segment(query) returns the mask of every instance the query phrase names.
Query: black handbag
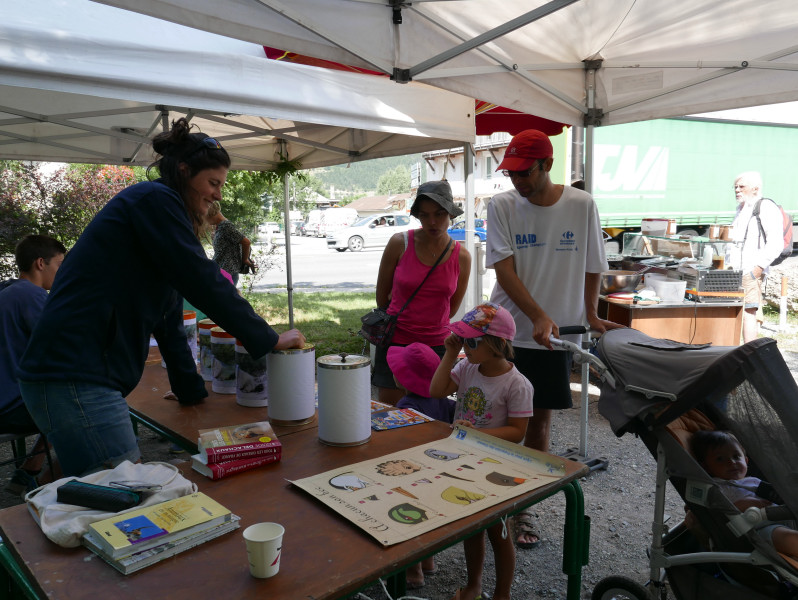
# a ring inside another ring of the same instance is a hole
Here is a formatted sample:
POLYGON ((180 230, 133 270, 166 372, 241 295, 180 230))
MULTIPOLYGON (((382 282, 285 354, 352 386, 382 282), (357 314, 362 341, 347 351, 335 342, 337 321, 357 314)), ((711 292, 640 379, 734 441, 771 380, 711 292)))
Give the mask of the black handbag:
POLYGON ((450 240, 445 249, 438 258, 435 263, 422 281, 410 296, 397 314, 393 315, 388 314, 386 310, 378 307, 373 309, 361 317, 361 329, 359 333, 365 340, 378 347, 388 347, 392 339, 399 314, 403 312, 446 254, 453 240, 450 240))
POLYGON ((394 331, 398 315, 391 315, 381 308, 374 308, 366 314, 361 317, 362 326, 359 334, 369 342, 379 347, 386 347, 390 344, 394 331))

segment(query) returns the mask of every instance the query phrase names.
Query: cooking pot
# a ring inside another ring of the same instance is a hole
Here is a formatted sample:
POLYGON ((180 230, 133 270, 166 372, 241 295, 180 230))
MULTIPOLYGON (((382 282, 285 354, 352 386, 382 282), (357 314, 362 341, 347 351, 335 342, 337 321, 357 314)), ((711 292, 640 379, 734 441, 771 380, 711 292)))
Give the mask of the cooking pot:
POLYGON ((629 292, 634 291, 641 281, 643 277, 643 273, 638 271, 622 270, 613 270, 601 272, 601 294, 607 294, 619 292, 629 292))

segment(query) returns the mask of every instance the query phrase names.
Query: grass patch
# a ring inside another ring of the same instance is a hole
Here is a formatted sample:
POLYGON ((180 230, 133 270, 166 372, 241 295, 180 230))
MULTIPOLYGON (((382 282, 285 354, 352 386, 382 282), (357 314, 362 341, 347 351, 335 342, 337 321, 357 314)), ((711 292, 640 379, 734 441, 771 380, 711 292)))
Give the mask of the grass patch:
MULTIPOLYGON (((316 357, 345 352, 352 354, 362 354, 364 340, 358 334, 361 325, 360 317, 376 305, 374 292, 333 292, 329 293, 293 293, 294 327, 300 330, 306 337, 309 343, 314 344, 316 357)), ((247 293, 245 296, 257 313, 265 319, 276 331, 282 332, 289 329, 288 295, 263 293, 247 293)))
POLYGON ((766 304, 763 308, 764 318, 764 323, 759 332, 760 337, 769 337, 776 340, 780 351, 798 352, 798 316, 794 312, 788 311, 786 322, 786 328, 783 330, 778 330, 780 320, 779 309, 766 304))

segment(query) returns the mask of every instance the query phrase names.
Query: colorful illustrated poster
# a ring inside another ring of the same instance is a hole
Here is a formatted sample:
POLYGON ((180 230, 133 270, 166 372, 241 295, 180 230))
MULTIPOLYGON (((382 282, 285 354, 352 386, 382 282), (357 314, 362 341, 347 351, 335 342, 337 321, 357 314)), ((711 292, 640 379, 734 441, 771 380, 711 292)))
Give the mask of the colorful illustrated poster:
POLYGON ((347 466, 291 482, 351 521, 385 546, 396 544, 562 478, 565 474, 565 460, 481 433, 471 428, 455 427, 449 437, 382 457, 347 466))

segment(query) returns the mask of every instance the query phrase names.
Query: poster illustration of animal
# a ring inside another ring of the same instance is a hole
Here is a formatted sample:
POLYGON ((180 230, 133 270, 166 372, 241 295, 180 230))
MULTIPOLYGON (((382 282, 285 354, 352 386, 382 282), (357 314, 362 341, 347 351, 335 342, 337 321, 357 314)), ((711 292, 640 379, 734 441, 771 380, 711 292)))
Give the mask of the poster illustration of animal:
POLYGON ((350 465, 291 482, 351 521, 385 546, 396 544, 562 478, 565 474, 565 460, 478 432, 474 429, 456 426, 449 437, 374 459, 350 465))

